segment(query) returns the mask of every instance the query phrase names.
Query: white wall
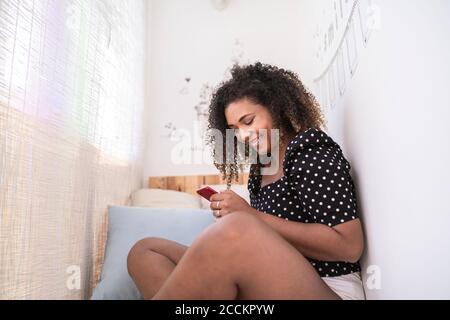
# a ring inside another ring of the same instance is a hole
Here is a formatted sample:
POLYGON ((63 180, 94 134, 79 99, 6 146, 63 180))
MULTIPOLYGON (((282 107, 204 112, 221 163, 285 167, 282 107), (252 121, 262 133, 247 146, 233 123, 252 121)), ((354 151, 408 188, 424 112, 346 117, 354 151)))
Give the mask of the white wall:
POLYGON ((163 125, 172 121, 177 127, 193 133, 195 117, 194 106, 198 103, 202 84, 207 83, 216 87, 224 78, 225 70, 231 66, 233 57, 239 56, 239 50, 234 45, 236 38, 242 42, 244 54, 240 62, 250 62, 259 61, 274 64, 297 71, 301 55, 298 34, 300 22, 298 18, 300 3, 295 0, 265 1, 251 0, 230 2, 230 6, 222 12, 217 11, 211 6, 210 1, 198 0, 154 0, 151 15, 151 49, 149 89, 149 103, 153 111, 148 121, 150 128, 146 163, 143 178, 145 182, 149 176, 166 175, 211 174, 218 173, 214 166, 205 164, 175 165, 171 160, 171 150, 177 143, 161 137, 166 132, 163 125), (188 96, 179 93, 183 87, 187 76, 192 77, 188 96))
MULTIPOLYGON (((367 248, 363 261, 364 269, 373 264, 379 266, 381 271, 381 290, 366 290, 370 299, 425 298, 450 298, 450 232, 450 205, 448 201, 450 190, 450 127, 448 122, 450 118, 450 43, 447 36, 450 25, 450 2, 445 0, 381 0, 373 2, 379 6, 381 17, 381 28, 374 33, 367 48, 360 51, 358 71, 349 84, 349 89, 336 108, 328 112, 330 132, 341 144, 351 164, 358 187, 359 200, 366 230, 367 248)), ((322 70, 312 57, 314 48, 311 34, 313 19, 305 17, 305 25, 302 29, 302 50, 308 58, 301 59, 304 81, 312 85, 312 80, 322 70)), ((317 6, 324 6, 328 1, 302 1, 304 12, 317 12, 317 6)))

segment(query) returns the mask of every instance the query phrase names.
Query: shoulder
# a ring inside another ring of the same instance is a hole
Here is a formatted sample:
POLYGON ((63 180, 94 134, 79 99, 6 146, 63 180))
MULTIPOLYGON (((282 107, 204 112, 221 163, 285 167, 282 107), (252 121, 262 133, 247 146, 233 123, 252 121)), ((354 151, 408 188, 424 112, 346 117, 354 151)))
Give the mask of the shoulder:
POLYGON ((302 171, 302 168, 308 167, 327 166, 343 166, 350 170, 350 166, 344 157, 340 147, 327 133, 320 129, 311 128, 306 131, 298 134, 290 141, 287 147, 284 162, 285 175, 287 175, 291 172, 302 171))
POLYGON ((306 131, 299 133, 288 143, 287 150, 288 153, 291 153, 296 150, 301 150, 313 147, 329 145, 337 145, 333 139, 326 133, 322 129, 311 128, 306 131))

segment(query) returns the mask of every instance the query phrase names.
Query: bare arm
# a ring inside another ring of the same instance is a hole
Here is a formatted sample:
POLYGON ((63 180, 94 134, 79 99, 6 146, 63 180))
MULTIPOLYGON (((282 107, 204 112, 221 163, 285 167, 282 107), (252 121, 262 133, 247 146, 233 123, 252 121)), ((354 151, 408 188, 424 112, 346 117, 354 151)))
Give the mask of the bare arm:
POLYGON ((313 223, 303 223, 292 221, 287 221, 284 219, 276 217, 272 215, 260 212, 253 208, 252 212, 276 231, 296 248, 305 256, 313 259, 327 261, 334 261, 357 262, 361 256, 364 246, 363 232, 360 220, 357 219, 331 227, 323 224, 313 223))

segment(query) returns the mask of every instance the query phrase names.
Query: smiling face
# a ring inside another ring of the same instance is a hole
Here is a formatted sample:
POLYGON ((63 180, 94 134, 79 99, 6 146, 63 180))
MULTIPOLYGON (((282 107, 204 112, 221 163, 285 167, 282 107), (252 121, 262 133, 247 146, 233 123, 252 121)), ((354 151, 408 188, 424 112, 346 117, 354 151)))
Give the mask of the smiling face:
POLYGON ((244 143, 247 143, 260 154, 270 152, 271 148, 271 141, 270 137, 271 129, 273 129, 273 119, 268 109, 261 105, 253 103, 250 99, 245 98, 229 104, 225 109, 225 115, 229 129, 237 129, 237 136, 240 141, 244 143), (265 129, 266 131, 261 131, 261 129, 265 129))

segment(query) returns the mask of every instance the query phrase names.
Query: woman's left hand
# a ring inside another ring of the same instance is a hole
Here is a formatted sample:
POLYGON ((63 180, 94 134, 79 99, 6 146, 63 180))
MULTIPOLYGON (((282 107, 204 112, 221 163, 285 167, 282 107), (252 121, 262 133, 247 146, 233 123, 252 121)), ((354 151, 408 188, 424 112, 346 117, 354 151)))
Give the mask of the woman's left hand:
POLYGON ((215 216, 219 218, 236 211, 242 211, 251 212, 252 208, 248 203, 248 202, 233 191, 229 190, 225 190, 215 194, 211 196, 210 200, 211 202, 210 207, 213 211, 215 216))

